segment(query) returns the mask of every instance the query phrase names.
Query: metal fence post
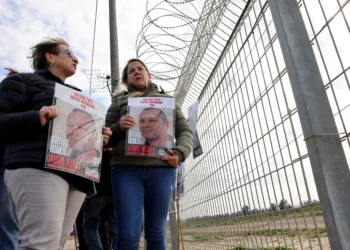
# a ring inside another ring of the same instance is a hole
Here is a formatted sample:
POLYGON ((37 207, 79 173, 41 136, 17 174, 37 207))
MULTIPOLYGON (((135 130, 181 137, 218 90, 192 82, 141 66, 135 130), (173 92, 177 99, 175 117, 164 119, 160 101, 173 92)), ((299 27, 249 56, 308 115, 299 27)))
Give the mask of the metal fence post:
POLYGON ((169 211, 169 219, 171 236, 172 248, 172 250, 178 250, 178 237, 177 222, 175 205, 175 201, 173 199, 170 204, 169 211))
POLYGON ((302 127, 305 138, 321 206, 323 213, 331 248, 335 250, 343 250, 350 249, 350 174, 349 169, 339 136, 332 111, 326 93, 321 76, 299 8, 296 0, 268 0, 282 50, 300 117, 302 127))

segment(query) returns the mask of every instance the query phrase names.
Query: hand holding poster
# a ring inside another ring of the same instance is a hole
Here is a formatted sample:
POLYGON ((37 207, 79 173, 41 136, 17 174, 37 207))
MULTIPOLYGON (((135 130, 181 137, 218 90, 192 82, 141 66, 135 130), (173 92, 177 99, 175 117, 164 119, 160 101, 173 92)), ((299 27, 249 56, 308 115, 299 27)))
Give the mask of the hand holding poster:
POLYGON ((143 97, 139 98, 128 98, 128 113, 136 120, 136 125, 132 128, 127 130, 126 141, 126 155, 131 156, 160 157, 167 155, 165 148, 172 149, 174 144, 175 100, 172 98, 148 97, 143 97))
POLYGON ((104 126, 104 117, 105 113, 103 105, 73 89, 64 86, 56 83, 54 99, 54 104, 58 110, 58 116, 51 121, 50 125, 47 150, 45 167, 62 171, 81 176, 94 181, 99 182, 100 174, 100 165, 102 157, 103 143, 102 129, 104 126))

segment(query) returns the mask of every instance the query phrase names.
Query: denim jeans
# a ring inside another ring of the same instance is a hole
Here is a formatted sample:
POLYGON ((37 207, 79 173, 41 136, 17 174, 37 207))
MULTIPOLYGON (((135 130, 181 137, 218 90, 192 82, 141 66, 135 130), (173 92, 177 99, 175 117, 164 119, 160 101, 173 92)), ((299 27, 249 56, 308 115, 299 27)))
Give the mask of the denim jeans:
POLYGON ((166 220, 171 199, 174 189, 176 174, 176 168, 149 167, 129 166, 117 166, 112 168, 112 179, 113 197, 116 207, 118 226, 118 238, 116 250, 134 250, 138 248, 141 233, 142 223, 142 215, 144 210, 144 228, 147 245, 147 250, 165 250, 166 220))
POLYGON ((117 236, 117 227, 114 204, 111 196, 93 196, 86 199, 84 207, 84 217, 83 228, 85 239, 88 249, 97 250, 101 250, 114 248, 116 244, 117 236), (105 230, 99 230, 102 226, 104 229, 107 225, 109 227, 105 230), (102 224, 100 228, 101 222, 102 224))
POLYGON ((87 244, 86 243, 84 234, 83 229, 83 219, 85 200, 79 212, 75 222, 76 231, 76 235, 78 242, 79 247, 77 248, 80 250, 88 250, 87 244))
POLYGON ((4 173, 0 173, 0 245, 2 250, 14 250, 17 245, 17 238, 19 230, 17 217, 15 213, 15 206, 13 201, 9 195, 7 188, 4 182, 4 173))

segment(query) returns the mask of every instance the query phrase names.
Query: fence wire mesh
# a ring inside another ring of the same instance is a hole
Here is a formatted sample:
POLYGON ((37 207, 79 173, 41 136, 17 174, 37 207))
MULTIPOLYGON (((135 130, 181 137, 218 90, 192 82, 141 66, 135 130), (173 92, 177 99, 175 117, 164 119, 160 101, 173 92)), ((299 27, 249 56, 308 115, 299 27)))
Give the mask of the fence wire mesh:
MULTIPOLYGON (((215 29, 215 34, 202 50, 202 56, 193 71, 194 78, 190 85, 180 81, 174 96, 182 102, 183 111, 187 114, 187 109, 195 100, 199 100, 197 127, 204 153, 196 159, 191 158, 186 161, 185 188, 185 195, 180 204, 180 211, 185 249, 330 249, 328 238, 321 209, 296 106, 276 31, 267 1, 227 1, 222 15, 216 15, 219 27, 224 24, 228 12, 236 16, 235 25, 225 25, 225 35, 219 36, 219 28, 215 29), (221 41, 215 45, 217 49, 211 49, 211 45, 216 39, 221 41)), ((348 0, 307 0, 298 2, 314 50, 348 161, 350 163, 350 142, 349 138, 350 120, 350 86, 349 82, 350 52, 350 7, 348 0)), ((204 9, 210 1, 206 1, 204 9)))

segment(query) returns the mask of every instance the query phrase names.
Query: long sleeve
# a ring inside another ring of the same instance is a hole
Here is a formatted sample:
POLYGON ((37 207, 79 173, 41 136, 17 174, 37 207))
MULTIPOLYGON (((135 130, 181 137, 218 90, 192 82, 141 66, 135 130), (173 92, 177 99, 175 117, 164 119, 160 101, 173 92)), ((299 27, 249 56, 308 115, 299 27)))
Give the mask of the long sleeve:
POLYGON ((39 110, 33 110, 25 111, 25 104, 27 96, 26 93, 26 87, 21 76, 17 74, 11 76, 6 78, 1 82, 0 87, 0 137, 11 136, 19 136, 30 131, 34 129, 38 129, 42 128, 40 122, 39 114, 39 110))
POLYGON ((177 104, 176 106, 176 123, 175 128, 176 148, 172 150, 179 156, 180 162, 183 162, 190 154, 192 150, 192 133, 184 116, 179 106, 177 104))

